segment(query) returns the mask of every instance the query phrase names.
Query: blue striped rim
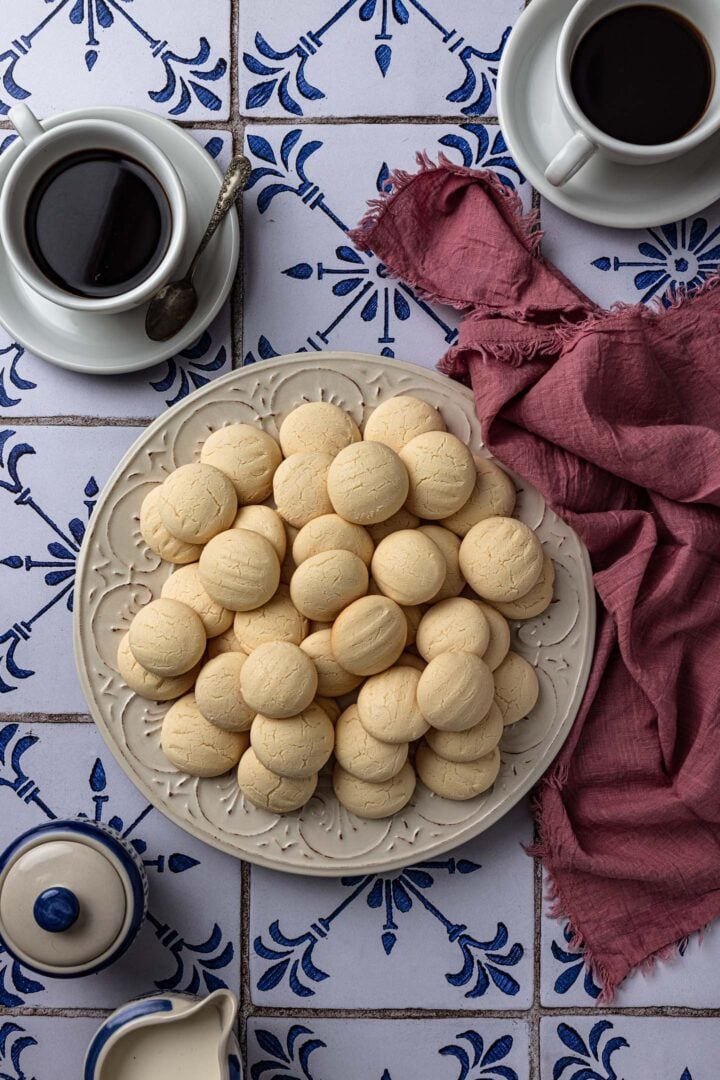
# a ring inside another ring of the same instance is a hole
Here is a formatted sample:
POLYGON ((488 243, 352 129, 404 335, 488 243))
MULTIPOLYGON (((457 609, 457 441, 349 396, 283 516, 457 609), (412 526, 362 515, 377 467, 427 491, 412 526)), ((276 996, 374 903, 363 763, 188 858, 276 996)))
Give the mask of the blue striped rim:
POLYGON ((118 1030, 130 1022, 143 1016, 161 1012, 171 1012, 173 1008, 173 1002, 167 999, 145 999, 147 1000, 132 1004, 118 1011, 114 1016, 110 1017, 94 1036, 86 1055, 84 1070, 84 1080, 97 1080, 96 1071, 99 1058, 106 1044, 118 1030))

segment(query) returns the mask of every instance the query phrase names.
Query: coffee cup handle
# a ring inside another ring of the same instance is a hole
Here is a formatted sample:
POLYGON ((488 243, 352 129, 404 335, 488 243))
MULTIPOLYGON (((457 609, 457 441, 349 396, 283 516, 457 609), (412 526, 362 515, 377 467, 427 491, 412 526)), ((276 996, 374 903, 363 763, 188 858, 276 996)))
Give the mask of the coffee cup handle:
POLYGON ((573 177, 579 169, 585 165, 593 155, 597 148, 581 131, 577 131, 552 160, 545 170, 545 177, 552 186, 560 187, 573 177))
POLYGON ((28 145, 38 137, 44 134, 43 128, 31 110, 24 104, 20 104, 13 107, 8 114, 8 119, 13 126, 24 143, 28 145))

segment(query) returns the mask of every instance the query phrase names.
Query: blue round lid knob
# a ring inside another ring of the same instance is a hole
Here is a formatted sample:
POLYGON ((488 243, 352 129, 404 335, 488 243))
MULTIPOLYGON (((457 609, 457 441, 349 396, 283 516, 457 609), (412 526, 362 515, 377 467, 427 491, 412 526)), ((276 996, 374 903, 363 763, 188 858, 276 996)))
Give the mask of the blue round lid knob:
POLYGON ((52 887, 43 891, 34 902, 33 915, 38 926, 45 931, 52 933, 60 933, 69 930, 76 922, 80 913, 80 906, 77 896, 69 889, 62 887, 52 887))

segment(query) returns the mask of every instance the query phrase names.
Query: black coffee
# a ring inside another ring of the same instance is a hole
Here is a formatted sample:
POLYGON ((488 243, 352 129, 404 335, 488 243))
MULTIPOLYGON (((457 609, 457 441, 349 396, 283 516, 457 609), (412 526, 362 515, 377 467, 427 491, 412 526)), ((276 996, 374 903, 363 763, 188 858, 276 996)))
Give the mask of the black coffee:
POLYGON ((149 277, 161 262, 167 250, 172 222, 168 200, 159 182, 143 165, 114 151, 92 150, 72 154, 55 164, 38 182, 30 196, 25 217, 26 238, 34 261, 47 278, 69 293, 90 298, 108 298, 128 291, 149 277))
POLYGON ((676 13, 660 6, 641 4, 621 8, 607 15, 590 28, 577 46, 571 65, 571 86, 579 106, 592 123, 612 137, 631 143, 647 145, 667 143, 684 135, 696 125, 705 112, 713 89, 714 73, 713 62, 704 38, 690 22, 676 13))

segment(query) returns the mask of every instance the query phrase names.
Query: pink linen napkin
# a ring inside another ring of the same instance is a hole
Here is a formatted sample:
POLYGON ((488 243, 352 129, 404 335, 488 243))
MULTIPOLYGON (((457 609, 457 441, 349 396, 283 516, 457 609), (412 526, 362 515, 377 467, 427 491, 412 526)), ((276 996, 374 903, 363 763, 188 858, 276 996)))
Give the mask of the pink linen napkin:
POLYGON ((720 291, 717 277, 691 298, 677 298, 668 310, 629 305, 601 310, 540 255, 534 215, 524 215, 518 197, 490 173, 458 168, 445 161, 436 169, 425 159, 418 175, 396 174, 391 195, 378 203, 351 237, 361 248, 373 251, 393 272, 431 298, 465 310, 459 341, 441 361, 440 369, 471 384, 486 443, 495 455, 537 486, 553 508, 575 528, 589 549, 600 603, 594 663, 582 708, 563 750, 537 792, 538 853, 550 875, 556 915, 569 917, 574 942, 582 945, 606 998, 635 965, 672 951, 675 944, 720 913, 720 291))

